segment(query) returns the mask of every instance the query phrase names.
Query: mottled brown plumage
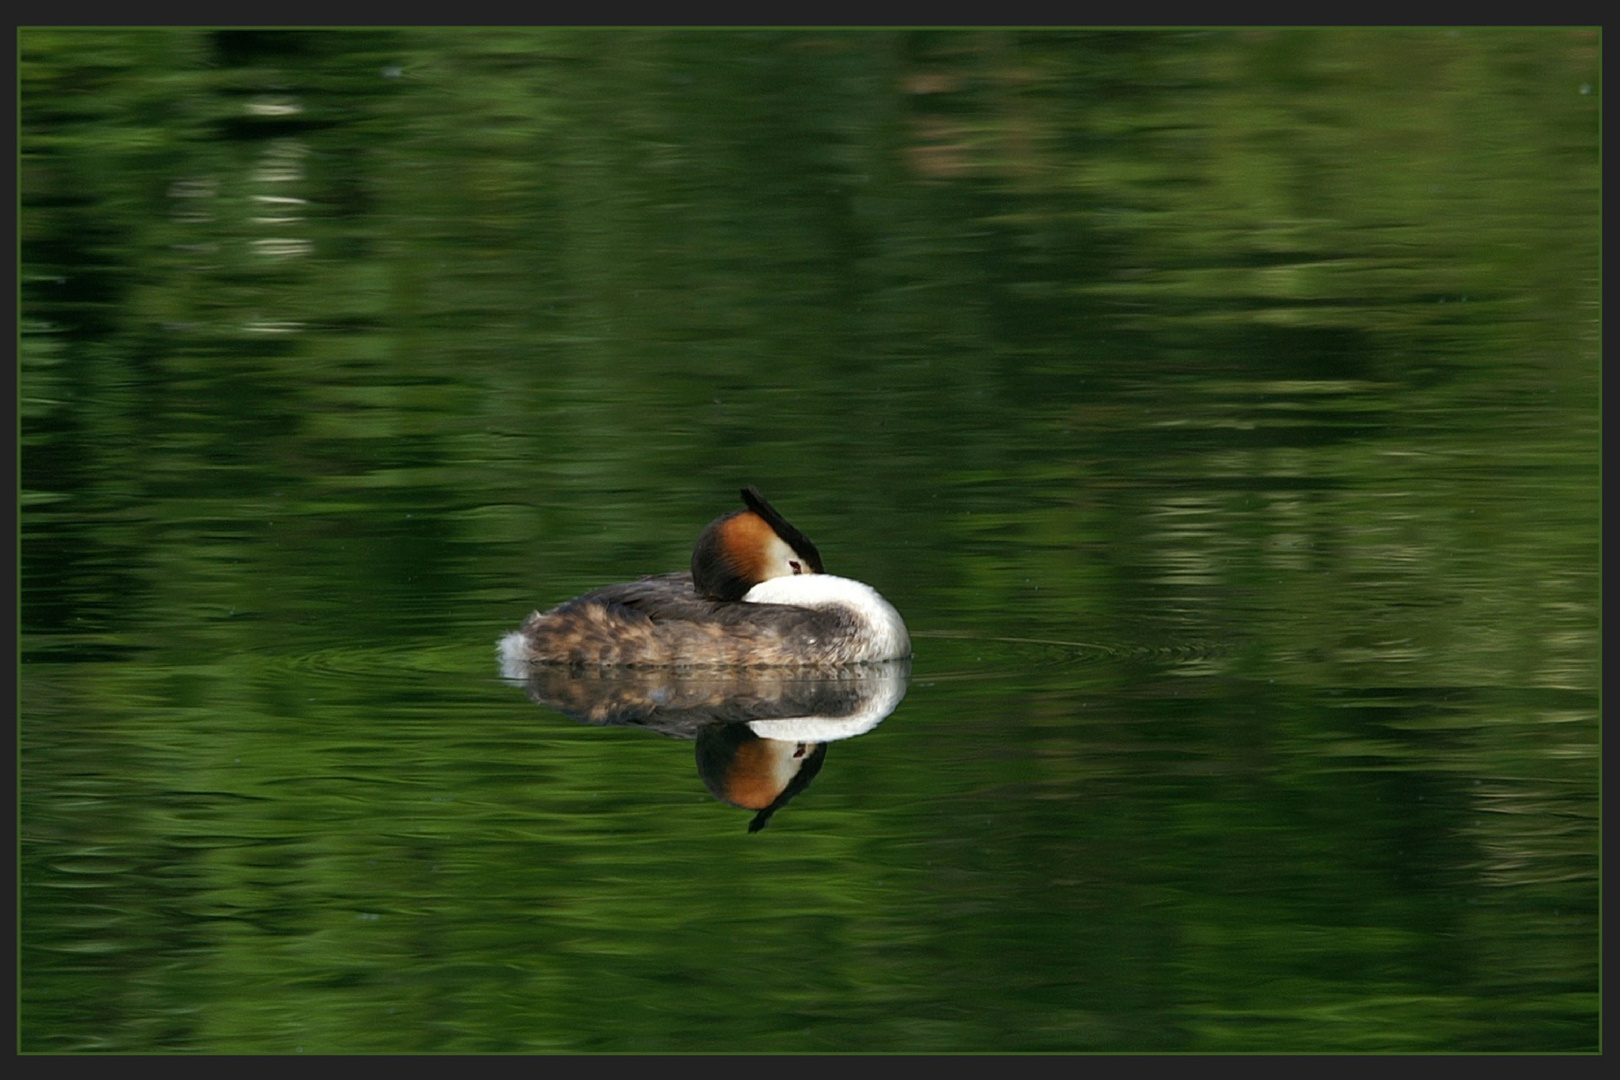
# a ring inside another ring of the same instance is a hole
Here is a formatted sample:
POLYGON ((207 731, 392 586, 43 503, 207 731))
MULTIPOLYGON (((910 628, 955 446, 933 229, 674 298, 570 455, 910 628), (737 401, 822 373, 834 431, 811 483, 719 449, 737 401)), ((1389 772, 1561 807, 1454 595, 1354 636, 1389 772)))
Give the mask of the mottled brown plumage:
MULTIPOLYGON (((530 658, 539 662, 586 666, 669 667, 698 666, 792 666, 806 664, 804 642, 831 642, 850 635, 854 619, 845 608, 815 609, 783 605, 708 600, 696 594, 690 573, 669 573, 598 589, 528 618, 521 628, 530 658)), ((818 663, 838 663, 842 660, 822 656, 818 663)))

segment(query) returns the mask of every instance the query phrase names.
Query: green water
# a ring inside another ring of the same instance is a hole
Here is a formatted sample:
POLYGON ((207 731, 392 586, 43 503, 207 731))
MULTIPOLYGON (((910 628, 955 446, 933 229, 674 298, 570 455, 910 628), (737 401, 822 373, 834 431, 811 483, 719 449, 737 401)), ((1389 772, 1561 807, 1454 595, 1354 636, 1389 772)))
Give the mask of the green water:
POLYGON ((1597 30, 1120 33, 22 30, 21 41, 19 1046, 26 1051, 334 1052, 909 1051, 1592 1051, 1599 1048, 1601 40, 1597 30), (871 732, 829 744, 822 772, 760 831, 704 787, 690 738, 572 720, 499 677, 494 642, 530 612, 599 585, 685 566, 696 533, 752 482, 818 544, 829 571, 873 583, 906 617, 917 650, 902 703, 871 732))

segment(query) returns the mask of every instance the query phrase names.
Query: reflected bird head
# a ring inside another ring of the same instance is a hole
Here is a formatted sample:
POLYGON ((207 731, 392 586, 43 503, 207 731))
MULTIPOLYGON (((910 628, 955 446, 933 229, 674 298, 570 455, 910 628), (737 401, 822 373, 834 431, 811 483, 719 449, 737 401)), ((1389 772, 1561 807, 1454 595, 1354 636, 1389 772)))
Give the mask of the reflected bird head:
POLYGON ((747 829, 751 833, 765 828, 774 813, 809 785, 823 765, 828 744, 786 741, 759 737, 744 723, 722 723, 709 726, 698 735, 696 750, 698 771, 708 789, 716 798, 741 808, 758 811, 747 829))

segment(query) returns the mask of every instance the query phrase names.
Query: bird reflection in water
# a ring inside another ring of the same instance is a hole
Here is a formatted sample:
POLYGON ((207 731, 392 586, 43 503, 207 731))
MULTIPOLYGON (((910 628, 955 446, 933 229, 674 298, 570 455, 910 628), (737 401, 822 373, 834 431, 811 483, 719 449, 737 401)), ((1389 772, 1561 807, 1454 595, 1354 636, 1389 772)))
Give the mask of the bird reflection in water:
POLYGON ((507 662, 502 674, 525 687, 532 700, 587 724, 648 728, 666 736, 695 740, 697 769, 702 780, 716 799, 756 812, 747 831, 762 830, 778 810, 806 789, 824 765, 829 743, 866 733, 894 711, 905 694, 911 664, 908 660, 822 669, 756 669, 700 670, 589 668, 507 662))

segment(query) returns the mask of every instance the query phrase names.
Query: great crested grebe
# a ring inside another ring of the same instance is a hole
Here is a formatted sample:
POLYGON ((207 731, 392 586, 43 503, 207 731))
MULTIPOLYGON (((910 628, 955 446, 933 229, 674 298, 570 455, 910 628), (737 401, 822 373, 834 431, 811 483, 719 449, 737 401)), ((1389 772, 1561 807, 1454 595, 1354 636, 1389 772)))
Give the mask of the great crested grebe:
POLYGON ((589 666, 673 667, 824 666, 903 659, 911 655, 909 635, 899 613, 875 590, 861 582, 826 574, 814 543, 790 524, 751 486, 740 492, 747 508, 718 517, 701 533, 693 553, 690 572, 667 573, 598 589, 534 615, 499 643, 503 666, 509 669, 526 663, 589 666))

